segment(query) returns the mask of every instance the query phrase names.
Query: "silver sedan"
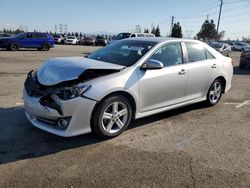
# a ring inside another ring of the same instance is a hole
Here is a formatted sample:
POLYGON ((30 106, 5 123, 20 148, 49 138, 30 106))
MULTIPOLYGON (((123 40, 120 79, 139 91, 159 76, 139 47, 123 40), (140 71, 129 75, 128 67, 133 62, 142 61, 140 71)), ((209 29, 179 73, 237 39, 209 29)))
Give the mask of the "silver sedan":
POLYGON ((114 43, 95 52, 86 57, 74 57, 49 59, 41 65, 37 71, 32 71, 28 74, 25 84, 23 95, 26 116, 33 125, 48 132, 65 137, 69 137, 91 132, 91 131, 104 138, 111 138, 116 136, 123 132, 129 125, 132 120, 191 104, 203 101, 210 106, 216 105, 219 101, 223 93, 226 93, 231 87, 231 81, 233 73, 233 69, 231 59, 222 55, 211 47, 199 41, 193 40, 166 38, 135 38, 133 39, 127 39, 114 43))

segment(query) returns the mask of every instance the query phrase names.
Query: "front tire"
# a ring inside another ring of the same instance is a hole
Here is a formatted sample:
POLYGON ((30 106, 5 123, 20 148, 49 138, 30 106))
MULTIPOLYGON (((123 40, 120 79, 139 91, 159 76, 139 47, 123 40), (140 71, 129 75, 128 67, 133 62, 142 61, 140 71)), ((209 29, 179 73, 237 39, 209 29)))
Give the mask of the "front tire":
POLYGON ((14 44, 10 44, 9 49, 12 51, 18 51, 19 50, 19 46, 18 45, 13 43, 14 44))
POLYGON ((212 84, 209 89, 208 94, 207 92, 207 97, 206 104, 209 106, 214 106, 220 101, 223 91, 224 87, 223 83, 221 79, 216 79, 212 84))
POLYGON ((132 110, 130 101, 125 97, 121 95, 115 95, 117 96, 112 96, 105 99, 97 106, 93 113, 92 120, 92 132, 103 138, 112 138, 117 136, 123 132, 125 130, 126 130, 130 123, 132 118, 132 110))

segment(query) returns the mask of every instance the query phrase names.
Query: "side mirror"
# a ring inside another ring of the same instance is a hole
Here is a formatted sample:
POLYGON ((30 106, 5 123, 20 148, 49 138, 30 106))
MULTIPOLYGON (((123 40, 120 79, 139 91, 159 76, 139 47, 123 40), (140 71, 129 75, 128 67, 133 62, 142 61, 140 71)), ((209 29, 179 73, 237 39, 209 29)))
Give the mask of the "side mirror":
POLYGON ((144 63, 141 67, 141 69, 145 70, 149 70, 162 69, 164 67, 162 62, 157 60, 151 59, 148 60, 148 61, 144 63))

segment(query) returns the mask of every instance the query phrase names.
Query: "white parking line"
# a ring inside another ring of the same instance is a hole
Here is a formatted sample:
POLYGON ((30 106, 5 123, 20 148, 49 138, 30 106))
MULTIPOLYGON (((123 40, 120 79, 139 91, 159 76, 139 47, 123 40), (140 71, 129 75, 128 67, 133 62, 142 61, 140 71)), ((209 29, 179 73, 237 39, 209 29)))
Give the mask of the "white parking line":
POLYGON ((16 103, 16 106, 23 106, 25 104, 23 103, 16 103))
POLYGON ((235 108, 240 108, 245 106, 250 105, 250 100, 247 100, 241 103, 224 103, 227 105, 236 105, 235 108))

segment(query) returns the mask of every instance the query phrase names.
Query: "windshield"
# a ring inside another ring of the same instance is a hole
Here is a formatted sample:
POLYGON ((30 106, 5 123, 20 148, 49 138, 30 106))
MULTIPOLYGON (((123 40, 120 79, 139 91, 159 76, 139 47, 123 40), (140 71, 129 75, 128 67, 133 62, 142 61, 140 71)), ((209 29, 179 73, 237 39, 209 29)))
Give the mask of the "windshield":
POLYGON ((18 33, 15 37, 15 38, 20 39, 21 39, 25 38, 25 34, 23 33, 19 34, 18 33))
POLYGON ((137 62, 144 55, 155 45, 157 44, 156 42, 140 41, 131 41, 125 40, 127 41, 122 41, 112 44, 97 51, 89 55, 88 58, 101 61, 115 64, 125 66, 130 66, 137 62))
POLYGON ((68 39, 75 39, 75 37, 68 37, 68 39))
POLYGON ((127 38, 129 38, 131 34, 132 33, 122 33, 118 34, 115 38, 115 40, 121 40, 127 38))

